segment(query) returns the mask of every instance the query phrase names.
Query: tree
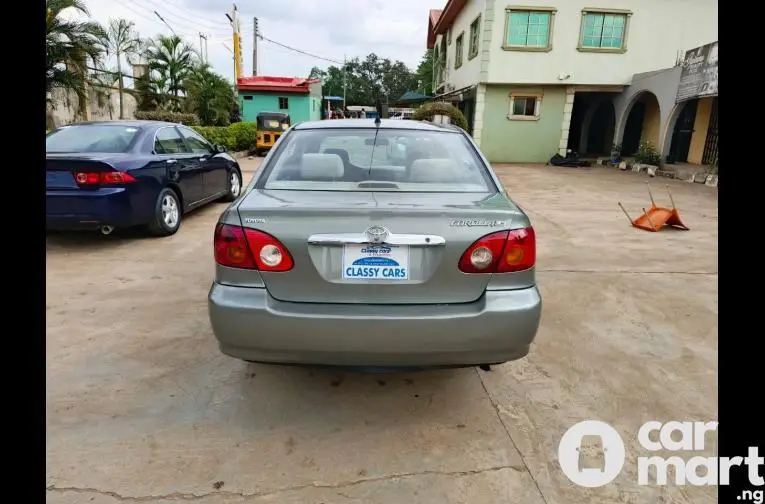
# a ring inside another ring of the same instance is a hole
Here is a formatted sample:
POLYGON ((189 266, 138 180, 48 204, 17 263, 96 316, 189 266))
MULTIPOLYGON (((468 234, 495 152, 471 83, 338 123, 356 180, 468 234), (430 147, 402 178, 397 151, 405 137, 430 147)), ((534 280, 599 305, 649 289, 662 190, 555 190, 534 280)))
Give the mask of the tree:
POLYGON ((419 87, 418 92, 427 95, 433 95, 433 49, 427 49, 418 67, 416 72, 419 83, 419 87))
POLYGON ((124 88, 124 79, 122 71, 122 58, 125 57, 131 62, 131 58, 139 53, 142 44, 134 28, 134 23, 123 19, 110 19, 101 39, 101 43, 107 56, 115 55, 117 62, 118 81, 117 81, 120 99, 119 114, 119 119, 124 119, 124 106, 123 102, 124 88))
POLYGON ((318 78, 324 80, 322 79, 326 78, 327 72, 322 70, 314 65, 311 70, 308 77, 310 79, 314 79, 318 78))
POLYGON ((196 114, 203 126, 226 126, 230 124, 232 111, 235 100, 233 86, 223 77, 213 72, 208 64, 204 64, 194 67, 184 82, 186 94, 186 107, 188 111, 196 114))
POLYGON ((169 36, 158 35, 150 44, 146 52, 149 63, 149 70, 159 75, 151 80, 157 83, 162 82, 166 89, 158 90, 158 94, 165 92, 170 95, 164 107, 177 111, 180 107, 180 97, 184 87, 184 81, 191 73, 197 60, 197 55, 193 48, 176 35, 169 36))
POLYGON ((63 11, 71 9, 87 15, 89 13, 84 3, 80 0, 46 0, 47 13, 46 20, 46 92, 50 93, 54 88, 61 88, 73 91, 78 97, 80 113, 84 110, 87 97, 87 64, 97 65, 101 60, 103 51, 98 42, 103 35, 103 29, 96 23, 85 21, 73 21, 60 16, 63 11))
POLYGON ((346 104, 351 105, 373 105, 380 99, 386 97, 391 103, 409 90, 414 90, 417 85, 417 75, 411 72, 403 62, 378 57, 376 54, 370 54, 363 61, 356 58, 346 61, 345 74, 342 67, 330 66, 325 70, 316 67, 312 68, 309 74, 309 78, 321 78, 324 95, 342 96, 345 87, 346 104))

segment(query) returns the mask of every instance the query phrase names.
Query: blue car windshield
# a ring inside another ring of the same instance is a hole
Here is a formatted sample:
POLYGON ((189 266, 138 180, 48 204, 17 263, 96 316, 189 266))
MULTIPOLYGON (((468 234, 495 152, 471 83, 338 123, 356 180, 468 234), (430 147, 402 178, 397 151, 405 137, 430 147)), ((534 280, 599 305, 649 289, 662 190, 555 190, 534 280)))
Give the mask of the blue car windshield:
POLYGON ((85 124, 79 125, 64 126, 46 135, 46 153, 123 153, 128 151, 138 134, 139 128, 133 126, 106 124, 85 124))

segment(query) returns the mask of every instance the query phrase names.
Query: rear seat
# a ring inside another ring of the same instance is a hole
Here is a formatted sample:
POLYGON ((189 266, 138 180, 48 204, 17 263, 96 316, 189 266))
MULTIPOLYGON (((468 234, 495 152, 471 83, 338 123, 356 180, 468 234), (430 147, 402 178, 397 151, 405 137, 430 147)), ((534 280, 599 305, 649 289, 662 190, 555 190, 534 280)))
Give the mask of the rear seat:
POLYGON ((451 159, 443 158, 445 159, 418 159, 413 162, 410 171, 410 181, 422 183, 426 182, 439 183, 455 183, 460 182, 463 177, 459 175, 457 164, 451 159))
POLYGON ((310 181, 333 181, 342 179, 345 171, 343 162, 340 156, 336 154, 318 153, 307 153, 302 155, 300 165, 300 179, 310 181))

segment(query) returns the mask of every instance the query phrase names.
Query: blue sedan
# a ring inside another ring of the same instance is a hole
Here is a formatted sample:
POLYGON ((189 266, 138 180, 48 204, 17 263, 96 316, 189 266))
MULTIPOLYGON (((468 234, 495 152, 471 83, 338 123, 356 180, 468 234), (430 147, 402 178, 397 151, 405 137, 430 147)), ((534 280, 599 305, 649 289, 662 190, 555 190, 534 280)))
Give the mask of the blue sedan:
POLYGON ((221 146, 213 145, 192 129, 179 124, 150 121, 107 121, 81 123, 58 128, 46 136, 46 228, 53 230, 99 230, 105 235, 117 228, 144 226, 154 235, 165 236, 174 234, 179 228, 184 214, 207 203, 219 200, 232 201, 239 196, 242 186, 242 176, 240 166, 221 146))

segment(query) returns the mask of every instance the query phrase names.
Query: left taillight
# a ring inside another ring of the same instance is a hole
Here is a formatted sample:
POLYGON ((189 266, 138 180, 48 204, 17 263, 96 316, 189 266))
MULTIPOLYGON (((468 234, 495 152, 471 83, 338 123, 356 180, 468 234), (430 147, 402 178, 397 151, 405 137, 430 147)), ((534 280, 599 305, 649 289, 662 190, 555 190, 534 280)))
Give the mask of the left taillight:
POLYGON ((110 171, 108 172, 75 172, 74 175, 77 184, 86 186, 123 184, 128 183, 135 182, 136 179, 128 173, 115 171, 110 171))
POLYGON ((256 230, 233 225, 219 223, 216 227, 214 237, 215 260, 218 264, 228 267, 244 269, 255 269, 268 272, 283 272, 291 270, 294 265, 293 258, 285 246, 277 239, 269 234, 256 230))

